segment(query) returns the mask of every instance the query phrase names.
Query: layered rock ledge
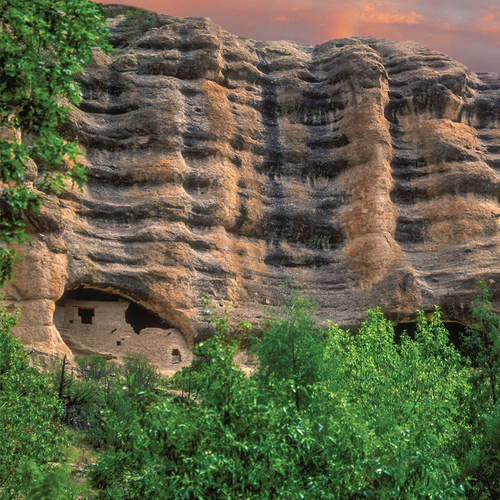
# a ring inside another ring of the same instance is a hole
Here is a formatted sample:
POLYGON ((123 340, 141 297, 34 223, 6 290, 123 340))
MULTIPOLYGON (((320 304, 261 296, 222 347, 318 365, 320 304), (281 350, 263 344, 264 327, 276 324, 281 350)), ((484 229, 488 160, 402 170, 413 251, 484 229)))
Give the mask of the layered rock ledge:
MULTIPOLYGON (((368 38, 337 39, 312 47, 289 42, 261 42, 235 37, 205 18, 178 18, 111 5, 109 23, 115 52, 108 56, 96 50, 94 61, 80 77, 83 103, 70 114, 66 136, 78 139, 89 174, 83 193, 70 186, 58 197, 47 197, 40 213, 27 215, 33 241, 24 247, 14 282, 4 290, 7 302, 22 309, 19 333, 26 344, 34 342, 52 352, 67 350, 54 323, 54 310, 72 300, 89 301, 89 290, 131 303, 155 314, 164 328, 175 328, 191 346, 209 330, 201 307, 201 295, 207 293, 218 307, 232 303, 231 320, 259 321, 264 306, 277 306, 283 298, 282 283, 294 276, 318 305, 318 316, 355 329, 370 308, 380 306, 394 322, 415 320, 416 310, 442 306, 445 320, 467 323, 479 280, 489 281, 497 299, 500 295, 499 251, 500 79, 497 75, 472 73, 460 64, 417 43, 368 38)), ((76 332, 79 341, 85 345, 84 334, 76 332)))

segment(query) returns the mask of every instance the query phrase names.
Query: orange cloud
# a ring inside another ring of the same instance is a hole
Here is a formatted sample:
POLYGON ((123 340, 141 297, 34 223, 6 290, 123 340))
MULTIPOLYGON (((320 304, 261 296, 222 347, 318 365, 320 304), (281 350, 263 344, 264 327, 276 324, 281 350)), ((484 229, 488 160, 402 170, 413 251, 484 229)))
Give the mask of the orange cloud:
POLYGON ((389 9, 384 5, 378 2, 364 2, 361 6, 361 11, 359 14, 360 21, 383 24, 411 24, 409 25, 419 24, 424 18, 424 16, 414 11, 404 12, 400 12, 394 9, 389 9))
MULTIPOLYGON (((418 25, 424 20, 424 16, 414 11, 399 11, 389 7, 385 2, 364 0, 356 3, 351 3, 349 7, 338 7, 331 16, 330 25, 327 31, 327 38, 337 38, 357 36, 362 36, 366 34, 366 26, 383 25, 383 31, 387 32, 391 25, 418 25)), ((378 28, 377 33, 368 33, 374 35, 383 36, 378 28)))

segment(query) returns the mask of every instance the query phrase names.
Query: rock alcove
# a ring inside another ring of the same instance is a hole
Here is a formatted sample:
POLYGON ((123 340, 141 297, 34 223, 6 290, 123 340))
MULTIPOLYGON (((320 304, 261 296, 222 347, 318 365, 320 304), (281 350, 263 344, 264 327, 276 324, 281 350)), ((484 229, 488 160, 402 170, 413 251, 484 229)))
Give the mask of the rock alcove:
POLYGON ((110 359, 120 360, 127 351, 146 355, 149 361, 156 365, 164 372, 176 371, 190 362, 192 356, 185 338, 179 330, 144 307, 117 294, 80 286, 75 289, 66 291, 55 304, 54 323, 65 343, 75 356, 87 356, 98 353, 110 359))

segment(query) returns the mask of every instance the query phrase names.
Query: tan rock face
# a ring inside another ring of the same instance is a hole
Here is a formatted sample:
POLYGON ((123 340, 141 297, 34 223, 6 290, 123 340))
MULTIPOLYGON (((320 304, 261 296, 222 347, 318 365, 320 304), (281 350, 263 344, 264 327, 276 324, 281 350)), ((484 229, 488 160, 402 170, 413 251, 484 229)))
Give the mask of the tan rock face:
MULTIPOLYGON (((264 305, 277 306, 284 295, 280 285, 294 275, 318 304, 320 320, 331 319, 345 327, 356 327, 371 307, 379 306, 395 321, 414 319, 417 308, 430 311, 435 304, 443 306, 445 319, 465 322, 480 280, 492 280, 493 292, 500 293, 499 259, 500 79, 497 75, 475 74, 448 58, 412 42, 392 42, 376 38, 337 39, 317 46, 303 46, 290 42, 257 42, 232 36, 205 18, 174 18, 112 6, 110 12, 111 39, 118 50, 108 57, 97 51, 92 65, 80 76, 83 104, 71 113, 67 135, 78 138, 89 174, 83 193, 70 187, 58 198, 48 198, 40 214, 29 217, 34 241, 27 245, 13 285, 6 289, 7 300, 29 310, 33 302, 53 315, 55 300, 62 308, 70 290, 94 289, 146 308, 184 336, 189 346, 209 330, 201 307, 201 296, 206 292, 219 307, 231 302, 233 321, 258 321, 264 305)), ((40 339, 52 325, 44 316, 32 337, 40 339)))

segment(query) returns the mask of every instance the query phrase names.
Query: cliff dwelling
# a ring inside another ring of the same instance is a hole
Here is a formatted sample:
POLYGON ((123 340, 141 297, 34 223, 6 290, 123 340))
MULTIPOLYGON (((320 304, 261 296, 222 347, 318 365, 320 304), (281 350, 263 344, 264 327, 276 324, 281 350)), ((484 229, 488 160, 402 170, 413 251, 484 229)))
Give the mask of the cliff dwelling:
POLYGON ((99 353, 108 358, 120 360, 125 353, 130 352, 144 354, 152 364, 156 365, 163 374, 170 374, 191 363, 192 355, 185 339, 180 331, 143 307, 122 297, 97 290, 80 287, 78 289, 66 292, 55 304, 54 323, 64 341, 75 356, 87 356, 99 353))

